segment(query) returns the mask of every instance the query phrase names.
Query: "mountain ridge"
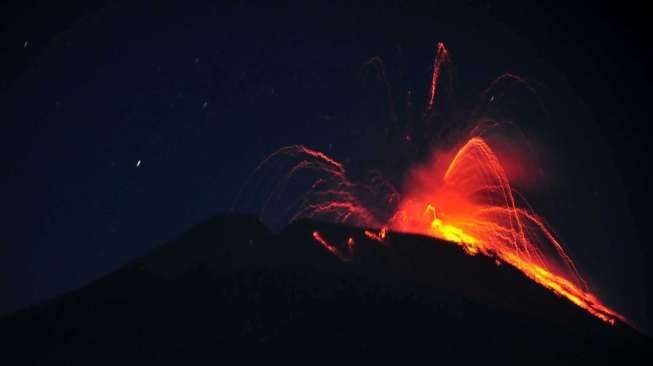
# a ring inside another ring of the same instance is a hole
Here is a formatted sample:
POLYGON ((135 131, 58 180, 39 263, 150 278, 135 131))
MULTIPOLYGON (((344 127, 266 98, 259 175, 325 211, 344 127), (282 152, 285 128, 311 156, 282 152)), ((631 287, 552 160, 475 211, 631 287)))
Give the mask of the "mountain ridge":
POLYGON ((390 232, 382 243, 366 237, 362 228, 308 221, 295 222, 277 233, 270 232, 257 218, 243 215, 222 214, 196 226, 175 239, 82 288, 39 305, 33 306, 0 319, 0 338, 14 356, 28 364, 51 363, 113 363, 128 359, 142 362, 219 360, 225 353, 251 355, 253 349, 267 354, 314 353, 331 347, 332 342, 348 344, 342 355, 384 360, 388 357, 473 361, 493 354, 512 364, 538 353, 538 360, 569 363, 586 360, 644 363, 651 359, 650 340, 625 324, 610 326, 528 279, 517 269, 481 255, 469 256, 458 245, 427 237, 390 232), (348 237, 355 242, 350 260, 343 261, 316 242, 312 234, 316 231, 345 251, 348 237), (98 360, 97 353, 107 357, 98 360))

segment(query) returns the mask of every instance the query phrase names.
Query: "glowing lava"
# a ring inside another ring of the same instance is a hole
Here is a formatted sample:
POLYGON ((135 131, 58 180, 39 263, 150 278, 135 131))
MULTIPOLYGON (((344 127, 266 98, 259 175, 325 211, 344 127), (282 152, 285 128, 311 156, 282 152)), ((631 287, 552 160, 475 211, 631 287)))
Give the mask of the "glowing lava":
MULTIPOLYGON (((622 316, 605 306, 593 295, 560 242, 546 224, 512 189, 504 165, 481 135, 483 129, 478 129, 452 154, 436 154, 431 164, 411 167, 407 189, 401 194, 379 174, 367 184, 351 182, 343 163, 321 152, 299 145, 284 147, 266 158, 255 170, 243 190, 249 194, 239 195, 236 200, 241 206, 259 191, 264 200, 257 213, 262 217, 266 209, 277 201, 284 209, 275 213, 275 217, 290 211, 289 221, 308 218, 379 229, 362 231, 366 237, 385 245, 388 241, 388 230, 426 235, 458 244, 470 255, 482 254, 494 258, 497 265, 505 262, 517 268, 532 280, 568 300, 609 324, 614 324, 616 319, 625 320, 622 316), (293 190, 304 193, 286 204, 282 197, 292 180, 299 181, 302 176, 305 180, 304 185, 293 190)), ((449 54, 443 43, 438 43, 426 105, 425 119, 434 108, 442 66, 449 60, 449 54)), ((354 238, 348 238, 345 246, 337 246, 328 241, 315 230, 311 235, 317 243, 344 261, 350 261, 354 254, 354 238)), ((522 84, 526 81, 509 73, 496 80, 515 80, 522 84)), ((408 135, 405 143, 412 143, 408 135)))
POLYGON ((519 206, 502 165, 497 157, 481 137, 473 137, 462 146, 444 169, 440 160, 431 165, 418 168, 413 172, 414 184, 401 202, 397 211, 388 224, 391 229, 402 232, 415 233, 432 236, 459 244, 470 255, 481 253, 512 265, 536 282, 571 301, 601 319, 613 325, 616 318, 624 320, 620 315, 605 306, 591 293, 561 244, 538 216, 527 207, 519 206))
MULTIPOLYGON (((354 184, 348 178, 343 164, 323 153, 300 146, 287 147, 273 154, 268 160, 276 156, 291 157, 296 160, 280 185, 275 185, 267 204, 290 179, 301 171, 307 170, 319 173, 311 184, 291 220, 310 218, 380 228, 376 230, 364 230, 363 235, 386 246, 389 229, 399 232, 427 235, 458 244, 470 255, 482 254, 495 259, 498 264, 505 262, 517 268, 532 280, 568 300, 609 324, 614 324, 616 319, 625 321, 624 317, 604 305, 593 295, 560 242, 544 222, 528 205, 517 198, 509 182, 506 172, 499 159, 481 136, 471 137, 449 160, 446 154, 437 155, 431 164, 414 167, 410 175, 411 181, 388 222, 383 225, 358 197, 356 191, 373 189, 367 186, 354 184)), ((347 238, 344 246, 332 244, 315 230, 312 235, 316 242, 343 261, 350 261, 354 254, 354 238, 347 238)), ((393 197, 388 202, 396 200, 399 193, 391 190, 393 197)))
POLYGON ((353 238, 349 237, 346 242, 346 248, 348 249, 348 253, 343 253, 339 247, 335 245, 330 243, 317 231, 313 231, 312 235, 316 242, 326 249, 341 260, 346 262, 351 260, 353 255, 355 246, 355 242, 353 238))

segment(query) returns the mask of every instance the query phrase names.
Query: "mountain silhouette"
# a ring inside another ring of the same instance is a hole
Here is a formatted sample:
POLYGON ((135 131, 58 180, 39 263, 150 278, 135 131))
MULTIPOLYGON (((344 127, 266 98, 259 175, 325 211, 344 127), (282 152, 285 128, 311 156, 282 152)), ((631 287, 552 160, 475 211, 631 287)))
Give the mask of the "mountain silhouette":
POLYGON ((651 340, 622 322, 611 326, 528 279, 519 270, 483 255, 469 256, 459 246, 432 238, 390 232, 383 243, 366 237, 361 228, 307 221, 296 222, 274 234, 254 217, 226 213, 197 226, 171 242, 76 291, 0 318, 0 339, 6 364, 96 364, 227 363, 247 361, 342 362, 415 362, 426 363, 583 364, 588 363, 651 364, 651 340), (313 231, 345 251, 349 237, 355 244, 344 262, 314 240, 313 231))

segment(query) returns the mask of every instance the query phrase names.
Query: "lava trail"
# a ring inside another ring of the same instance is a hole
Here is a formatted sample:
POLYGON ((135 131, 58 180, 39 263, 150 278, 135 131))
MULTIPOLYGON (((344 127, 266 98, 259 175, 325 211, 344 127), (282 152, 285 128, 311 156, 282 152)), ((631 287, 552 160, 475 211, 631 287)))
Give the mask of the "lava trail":
POLYGON ((601 303, 599 299, 591 293, 572 260, 559 241, 541 218, 526 204, 520 204, 511 187, 505 171, 498 158, 486 142, 480 137, 472 137, 459 149, 451 160, 444 164, 437 160, 432 164, 414 169, 415 183, 403 198, 397 211, 388 224, 392 230, 432 236, 458 244, 470 255, 480 253, 513 265, 534 281, 571 301, 604 321, 614 324, 615 319, 625 320, 621 316, 601 303))

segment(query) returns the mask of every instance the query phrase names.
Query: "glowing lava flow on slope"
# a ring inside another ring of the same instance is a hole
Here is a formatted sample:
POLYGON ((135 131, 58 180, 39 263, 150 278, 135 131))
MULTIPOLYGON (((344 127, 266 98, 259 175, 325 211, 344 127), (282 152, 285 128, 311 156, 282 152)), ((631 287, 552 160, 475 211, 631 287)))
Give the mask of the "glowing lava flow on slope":
POLYGON ((512 265, 536 282, 569 300, 599 318, 611 324, 623 317, 605 306, 591 293, 561 244, 538 216, 529 209, 519 206, 501 163, 485 141, 479 137, 473 137, 462 146, 446 166, 436 161, 435 165, 419 168, 414 172, 415 182, 413 189, 405 196, 389 223, 390 228, 397 231, 429 235, 461 245, 468 254, 473 255, 478 253, 497 258, 512 265))

